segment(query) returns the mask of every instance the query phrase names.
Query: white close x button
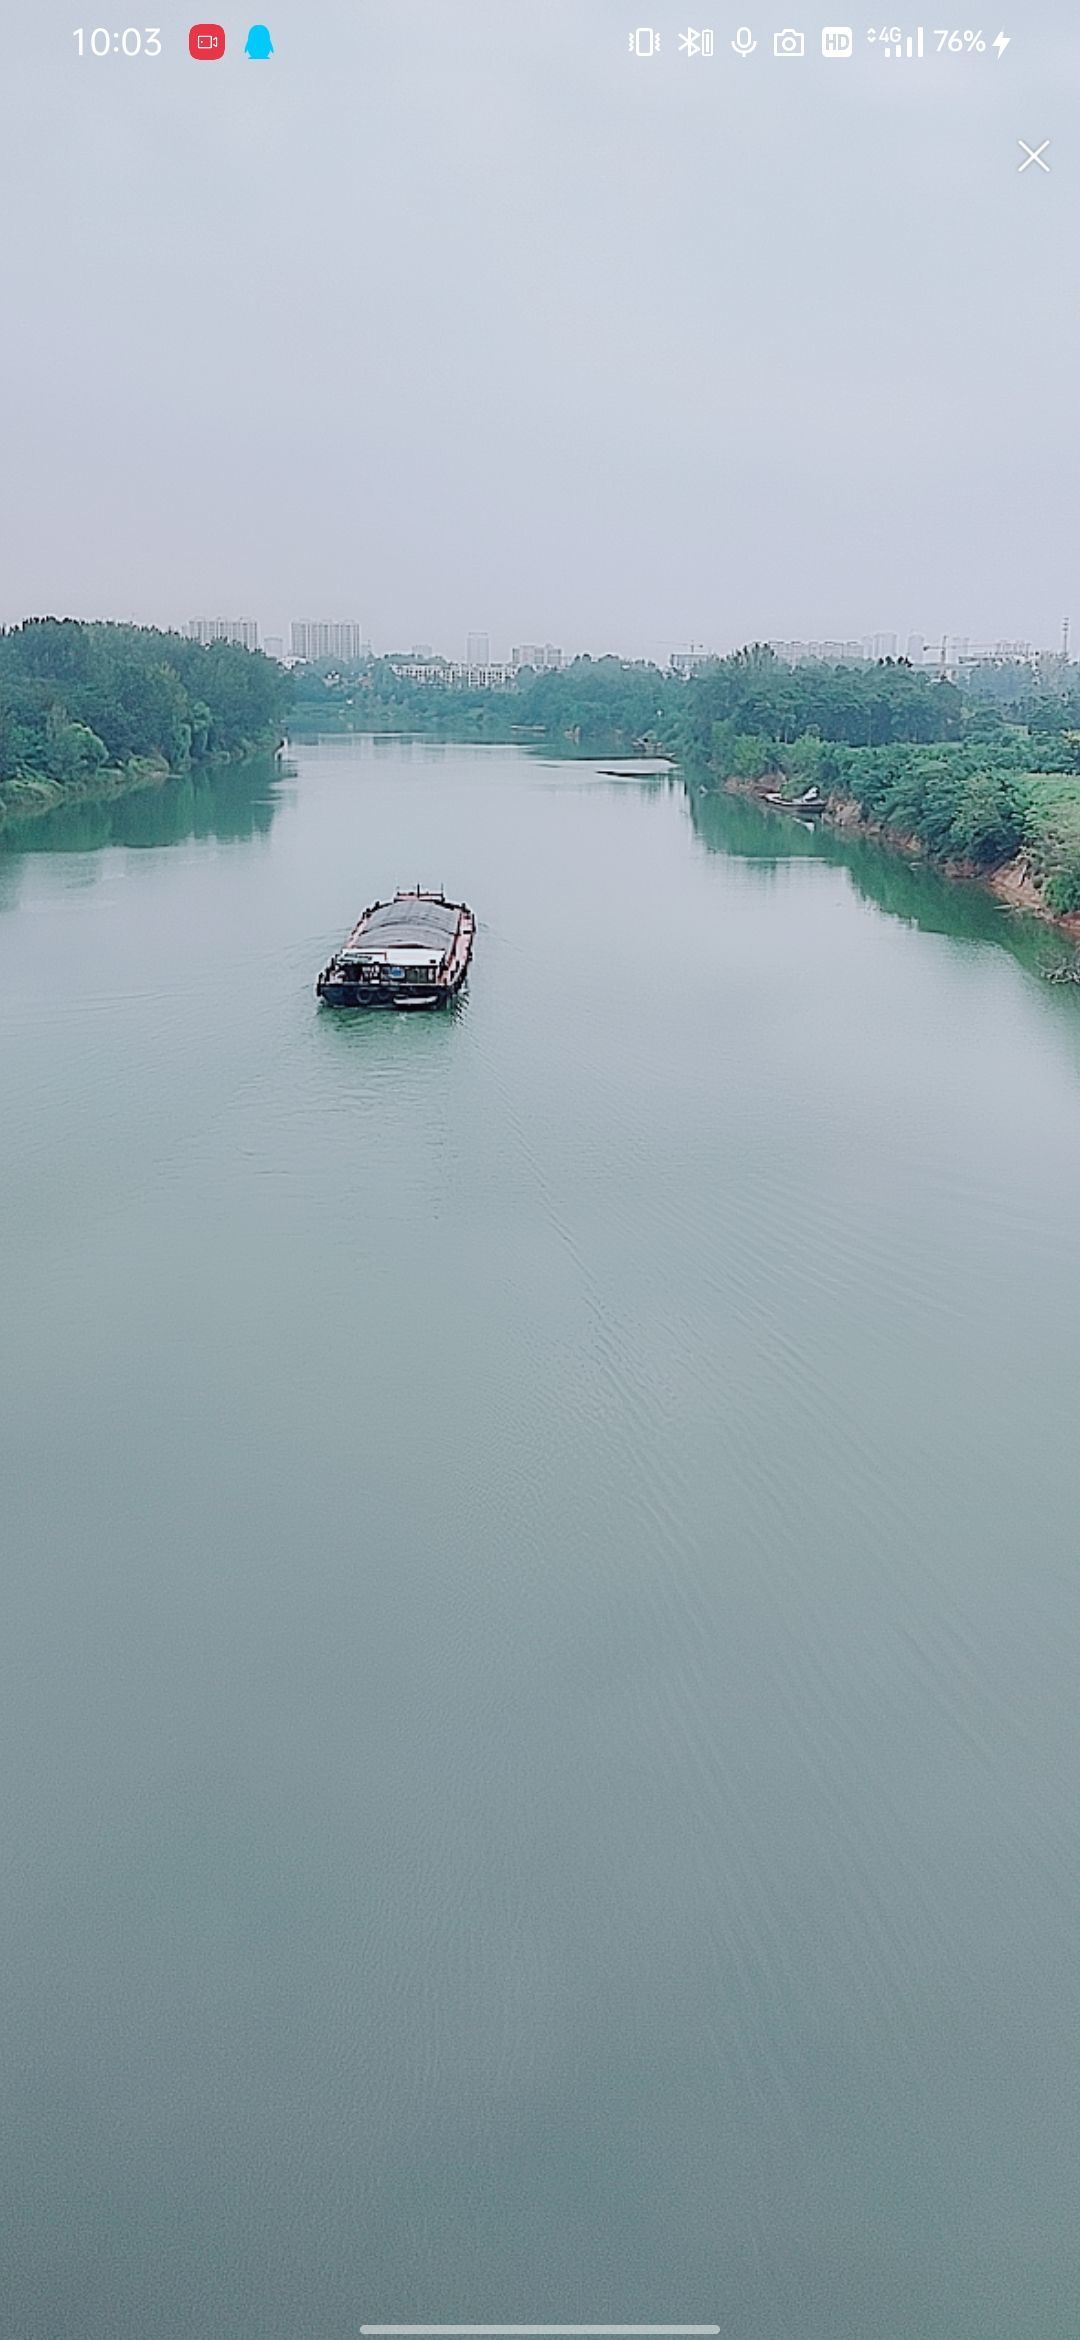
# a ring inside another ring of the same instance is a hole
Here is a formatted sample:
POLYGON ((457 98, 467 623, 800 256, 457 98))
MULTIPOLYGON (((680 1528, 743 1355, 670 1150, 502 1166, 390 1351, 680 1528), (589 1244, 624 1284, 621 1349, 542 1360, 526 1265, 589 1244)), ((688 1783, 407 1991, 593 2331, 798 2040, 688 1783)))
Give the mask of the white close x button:
POLYGON ((1018 168, 1021 175, 1035 165, 1049 175, 1051 167, 1043 158, 1047 152, 1051 143, 1050 139, 1045 139, 1038 148, 1031 148, 1025 140, 1021 139, 1018 142, 1022 149, 1026 158, 1018 168))

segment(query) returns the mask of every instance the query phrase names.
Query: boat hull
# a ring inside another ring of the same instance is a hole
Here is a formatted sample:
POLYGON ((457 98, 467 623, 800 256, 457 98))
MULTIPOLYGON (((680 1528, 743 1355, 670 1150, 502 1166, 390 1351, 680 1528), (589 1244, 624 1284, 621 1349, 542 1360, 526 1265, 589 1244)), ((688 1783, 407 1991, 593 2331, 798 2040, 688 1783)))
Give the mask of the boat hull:
POLYGON ((430 991, 407 993, 396 992, 389 986, 369 986, 331 981, 322 983, 317 994, 322 1006, 338 1009, 369 1009, 436 1010, 447 1005, 460 989, 461 985, 430 991))

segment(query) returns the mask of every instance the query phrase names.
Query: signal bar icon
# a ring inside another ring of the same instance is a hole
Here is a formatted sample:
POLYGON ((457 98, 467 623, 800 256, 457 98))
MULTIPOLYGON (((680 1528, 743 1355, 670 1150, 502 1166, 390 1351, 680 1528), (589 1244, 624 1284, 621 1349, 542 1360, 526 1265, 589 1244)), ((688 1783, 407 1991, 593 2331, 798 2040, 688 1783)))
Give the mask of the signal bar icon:
POLYGON ((895 33, 891 42, 886 43, 884 53, 886 58, 907 59, 917 58, 921 59, 924 55, 924 28, 920 25, 914 35, 895 33))

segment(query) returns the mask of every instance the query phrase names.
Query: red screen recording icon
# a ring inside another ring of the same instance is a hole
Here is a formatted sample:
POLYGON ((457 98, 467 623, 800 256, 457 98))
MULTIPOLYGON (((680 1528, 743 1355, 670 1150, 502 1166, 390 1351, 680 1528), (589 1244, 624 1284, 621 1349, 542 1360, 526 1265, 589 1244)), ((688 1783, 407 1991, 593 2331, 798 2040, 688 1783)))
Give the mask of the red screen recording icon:
POLYGON ((201 23, 192 26, 189 31, 189 54, 199 61, 212 61, 220 58, 225 54, 226 39, 225 30, 221 25, 210 23, 201 23))

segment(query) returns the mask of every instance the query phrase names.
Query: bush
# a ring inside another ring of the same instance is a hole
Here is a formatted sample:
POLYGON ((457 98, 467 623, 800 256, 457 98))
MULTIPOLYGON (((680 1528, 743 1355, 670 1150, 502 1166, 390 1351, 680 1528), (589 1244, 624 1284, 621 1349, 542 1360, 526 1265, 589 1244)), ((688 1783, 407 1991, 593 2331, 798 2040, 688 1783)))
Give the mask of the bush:
POLYGON ((998 867, 1012 859, 1022 843, 1024 831, 1024 808, 1015 788, 1000 774, 982 770, 964 781, 950 831, 950 842, 954 853, 983 869, 998 867))

